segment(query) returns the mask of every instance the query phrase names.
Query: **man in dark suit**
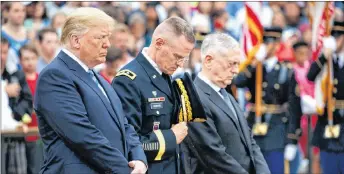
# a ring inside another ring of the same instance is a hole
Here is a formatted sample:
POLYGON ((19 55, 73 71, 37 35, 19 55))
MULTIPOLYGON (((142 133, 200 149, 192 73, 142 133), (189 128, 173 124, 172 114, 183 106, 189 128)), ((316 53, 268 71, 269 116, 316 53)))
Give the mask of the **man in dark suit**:
POLYGON ((135 59, 124 67, 118 73, 112 83, 113 88, 117 91, 123 105, 123 108, 127 115, 129 123, 133 125, 140 137, 149 165, 148 173, 153 173, 157 174, 164 173, 172 174, 177 173, 181 173, 181 169, 179 145, 187 135, 187 127, 185 122, 176 124, 177 116, 176 100, 173 91, 170 77, 178 67, 182 67, 194 46, 195 39, 193 34, 192 27, 185 21, 178 17, 171 17, 160 24, 155 30, 152 37, 152 43, 148 48, 144 48, 135 59))
POLYGON ((41 169, 40 173, 90 174, 95 173, 146 173, 146 158, 138 137, 134 129, 127 121, 117 94, 105 80, 91 69, 95 66, 104 62, 107 50, 110 45, 109 40, 110 32, 114 24, 113 19, 101 11, 95 8, 79 8, 68 17, 63 27, 61 41, 65 47, 57 56, 40 74, 38 81, 34 105, 39 122, 39 129, 44 145, 44 164, 41 169))
POLYGON ((187 154, 192 169, 191 173, 236 173, 240 174, 249 173, 262 173, 266 174, 270 172, 260 149, 253 138, 244 116, 238 104, 235 100, 225 89, 227 85, 231 84, 233 78, 238 72, 241 53, 238 43, 230 36, 226 34, 209 34, 204 40, 201 48, 202 70, 195 79, 194 84, 206 111, 207 121, 203 123, 189 123, 189 137, 193 145, 188 144, 191 153, 187 154), (198 153, 193 153, 195 151, 198 153))

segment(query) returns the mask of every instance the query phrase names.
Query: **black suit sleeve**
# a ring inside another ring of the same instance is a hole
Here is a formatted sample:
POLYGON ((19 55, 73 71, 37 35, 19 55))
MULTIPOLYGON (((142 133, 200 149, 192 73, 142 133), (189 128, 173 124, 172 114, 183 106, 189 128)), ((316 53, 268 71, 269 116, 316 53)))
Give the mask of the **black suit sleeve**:
POLYGON ((142 110, 142 106, 144 105, 143 100, 140 93, 139 88, 132 80, 125 76, 118 76, 113 80, 112 85, 119 97, 122 103, 124 112, 126 115, 129 123, 133 126, 135 130, 138 134, 143 145, 143 148, 147 157, 148 162, 154 161, 158 161, 174 156, 177 147, 176 138, 174 134, 171 129, 153 131, 148 133, 142 134, 142 121, 144 116, 142 110))
POLYGON ((198 152, 200 159, 197 159, 203 162, 203 167, 207 169, 207 173, 237 173, 243 174, 248 173, 231 155, 226 152, 226 148, 223 144, 221 139, 218 133, 212 116, 208 110, 207 115, 207 121, 203 123, 192 122, 188 124, 189 129, 188 130, 189 133, 188 136, 191 140, 194 147, 190 147, 198 152))
POLYGON ((20 94, 15 100, 17 101, 14 105, 12 109, 14 117, 16 120, 21 121, 24 114, 27 114, 31 116, 32 111, 33 109, 33 105, 31 92, 26 80, 24 73, 21 71, 19 70, 12 75, 16 77, 14 78, 18 78, 21 89, 20 94))
POLYGON ((77 88, 71 79, 61 71, 56 69, 49 69, 41 74, 38 81, 35 101, 35 108, 37 115, 42 115, 48 124, 65 143, 70 148, 79 156, 92 166, 94 166, 102 173, 117 173, 121 172, 130 173, 130 169, 126 158, 118 149, 113 147, 108 140, 102 133, 102 132, 93 125, 88 118, 86 109, 82 98, 79 93, 77 88))
POLYGON ((327 61, 324 55, 321 55, 317 60, 312 63, 308 73, 307 76, 308 80, 311 81, 315 81, 315 80, 317 76, 320 72, 324 65, 327 61))
POLYGON ((288 133, 287 138, 288 136, 288 143, 297 144, 298 140, 301 135, 301 130, 300 125, 302 113, 301 106, 300 93, 300 89, 295 78, 295 74, 293 72, 289 82, 289 89, 288 102, 289 108, 287 113, 289 116, 288 133))
POLYGON ((248 65, 243 71, 239 73, 235 79, 234 78, 233 82, 237 87, 242 88, 247 87, 251 80, 255 79, 255 67, 251 66, 253 65, 248 65))

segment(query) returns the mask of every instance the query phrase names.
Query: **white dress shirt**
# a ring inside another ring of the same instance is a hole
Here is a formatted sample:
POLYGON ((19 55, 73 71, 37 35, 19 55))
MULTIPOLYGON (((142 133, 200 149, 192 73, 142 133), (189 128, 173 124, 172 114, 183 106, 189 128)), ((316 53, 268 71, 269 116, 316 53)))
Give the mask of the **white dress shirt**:
POLYGON ((162 71, 160 70, 158 66, 148 54, 147 51, 148 51, 148 47, 144 47, 146 48, 143 48, 142 53, 144 56, 148 61, 160 75, 162 75, 162 71))
POLYGON ((5 87, 7 84, 7 82, 3 80, 1 80, 1 96, 2 100, 1 105, 1 130, 15 130, 16 128, 20 123, 13 118, 12 111, 9 105, 9 100, 6 90, 5 92, 5 87))
POLYGON ((223 99, 224 99, 224 95, 223 97, 222 94, 221 95, 220 90, 221 88, 212 82, 200 72, 199 74, 198 72, 198 77, 211 87, 214 91, 216 91, 219 96, 223 99))

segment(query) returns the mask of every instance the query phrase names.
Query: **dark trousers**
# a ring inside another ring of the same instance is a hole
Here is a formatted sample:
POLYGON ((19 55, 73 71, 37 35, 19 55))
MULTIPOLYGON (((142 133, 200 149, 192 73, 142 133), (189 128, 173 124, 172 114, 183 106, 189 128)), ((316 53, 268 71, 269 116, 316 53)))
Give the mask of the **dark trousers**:
POLYGON ((338 153, 322 151, 320 153, 320 162, 323 173, 324 174, 344 174, 344 153, 338 153))
POLYGON ((38 174, 43 163, 43 146, 40 139, 39 141, 31 142, 26 142, 26 149, 27 167, 27 173, 30 174, 38 174))
POLYGON ((263 155, 266 161, 271 172, 271 174, 284 174, 284 152, 282 151, 270 151, 268 152, 263 152, 263 155))

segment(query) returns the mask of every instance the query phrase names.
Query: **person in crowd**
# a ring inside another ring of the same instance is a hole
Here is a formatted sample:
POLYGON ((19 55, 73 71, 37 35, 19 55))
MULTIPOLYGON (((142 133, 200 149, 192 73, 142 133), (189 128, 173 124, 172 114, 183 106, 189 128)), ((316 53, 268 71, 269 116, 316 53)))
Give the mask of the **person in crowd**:
MULTIPOLYGON (((240 88, 247 87, 252 95, 248 100, 250 104, 248 118, 249 125, 252 129, 254 137, 262 152, 272 174, 273 173, 284 173, 285 166, 284 160, 292 161, 295 157, 297 149, 297 142, 298 138, 301 134, 300 123, 301 112, 300 103, 300 99, 292 67, 292 64, 288 64, 279 62, 276 53, 282 33, 282 29, 277 27, 264 28, 263 40, 264 42, 256 54, 256 58, 241 72, 237 76, 234 81, 235 85, 240 88), (262 81, 262 89, 260 98, 256 98, 256 73, 261 73, 262 81), (261 115, 257 115, 258 108, 256 104, 261 101, 261 115), (260 72, 257 71, 257 64, 261 61, 262 71, 260 72)), ((285 171, 289 173, 291 171, 285 171)))
POLYGON ((331 83, 326 83, 327 87, 318 92, 332 96, 333 104, 332 108, 328 108, 328 103, 323 107, 319 106, 318 111, 319 116, 317 122, 314 132, 312 142, 313 145, 320 148, 320 162, 323 174, 344 173, 344 137, 343 133, 344 121, 344 81, 343 75, 344 71, 344 21, 335 21, 332 28, 331 37, 324 39, 324 45, 323 54, 311 64, 307 77, 311 81, 316 81, 317 76, 321 78, 320 72, 323 71, 325 66, 328 66, 328 60, 331 56, 332 62, 331 60, 333 74, 331 83), (328 88, 332 89, 330 94, 325 89, 328 88), (331 112, 333 118, 332 120, 328 119, 331 112))
POLYGON ((38 32, 38 44, 40 55, 38 59, 37 66, 37 70, 35 70, 39 73, 53 60, 57 53, 57 49, 59 48, 59 43, 58 36, 56 30, 55 30, 51 28, 44 28, 38 32))
POLYGON ((116 47, 110 47, 107 52, 105 66, 102 70, 100 70, 99 74, 110 84, 117 73, 123 65, 124 64, 126 63, 124 57, 123 59, 123 54, 122 50, 116 47))
MULTIPOLYGON (((6 62, 8 58, 9 42, 3 36, 1 39, 1 72, 2 88, 6 93, 2 97, 6 98, 2 102, 4 109, 5 114, 7 114, 2 121, 9 128, 13 130, 13 128, 25 128, 20 131, 28 132, 28 127, 21 124, 27 124, 31 122, 32 102, 32 96, 29 88, 26 82, 24 73, 20 70, 16 70, 15 72, 11 73, 7 70, 6 66, 6 62)), ((25 153, 25 142, 24 138, 9 137, 2 140, 2 147, 5 147, 2 152, 2 155, 4 163, 2 163, 2 169, 4 169, 4 173, 8 173, 12 174, 19 173, 26 173, 27 169, 27 165, 25 153)))
MULTIPOLYGON (((38 58, 38 52, 34 45, 30 44, 29 45, 25 45, 20 49, 19 54, 20 62, 21 66, 26 78, 26 81, 29 87, 34 100, 36 85, 38 78, 38 72, 37 74, 36 69, 38 58)), ((26 148, 27 170, 27 174, 34 174, 39 173, 40 168, 43 163, 43 148, 39 139, 37 135, 31 136, 25 136, 26 144, 26 148)), ((31 122, 27 124, 29 128, 37 128, 38 124, 36 114, 33 112, 31 115, 31 122)))
POLYGON ((26 12, 25 5, 21 2, 6 2, 4 5, 4 14, 5 12, 7 17, 7 21, 6 23, 2 25, 1 32, 1 37, 5 38, 9 41, 10 47, 8 55, 7 65, 6 66, 8 71, 12 73, 16 71, 18 69, 20 69, 19 60, 19 50, 21 47, 29 42, 27 31, 24 26, 24 22, 26 14, 26 12))

